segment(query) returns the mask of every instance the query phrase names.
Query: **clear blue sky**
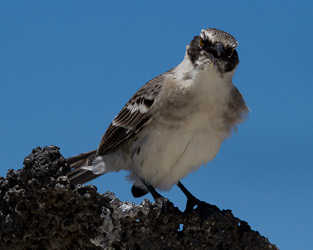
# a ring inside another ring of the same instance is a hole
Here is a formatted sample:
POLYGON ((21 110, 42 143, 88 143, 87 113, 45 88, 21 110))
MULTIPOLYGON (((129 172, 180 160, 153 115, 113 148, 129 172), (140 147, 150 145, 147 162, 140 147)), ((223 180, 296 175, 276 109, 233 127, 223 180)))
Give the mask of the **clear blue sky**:
MULTIPOLYGON (((312 1, 248 1, 157 1, 0 1, 0 105, 1 109, 0 124, 0 149, 1 164, 0 175, 4 177, 9 168, 17 169, 22 167, 23 158, 36 146, 57 145, 65 157, 96 148, 104 132, 111 121, 136 90, 150 79, 177 65, 183 58, 186 46, 203 28, 214 27, 227 31, 235 36, 239 42, 238 51, 241 62, 235 75, 234 82, 243 94, 252 111, 247 121, 239 127, 239 132, 225 142, 215 160, 182 181, 194 195, 223 209, 231 209, 234 215, 247 222, 281 249, 312 249, 313 241, 313 97, 313 8, 312 1)), ((92 182, 99 188, 99 192, 112 191, 122 200, 128 200, 140 203, 142 199, 133 199, 130 192, 131 185, 125 180, 126 172, 105 175, 92 182)), ((171 191, 163 194, 183 210, 186 200, 176 186, 171 191)))

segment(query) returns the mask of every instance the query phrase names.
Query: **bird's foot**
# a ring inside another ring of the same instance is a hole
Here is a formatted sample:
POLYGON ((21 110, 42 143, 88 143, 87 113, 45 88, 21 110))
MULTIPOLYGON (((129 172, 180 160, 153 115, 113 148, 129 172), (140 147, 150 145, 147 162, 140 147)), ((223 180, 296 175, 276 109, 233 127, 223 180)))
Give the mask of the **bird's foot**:
POLYGON ((166 198, 162 196, 161 196, 157 198, 156 197, 155 201, 158 208, 159 208, 158 212, 158 216, 163 215, 161 214, 166 214, 169 210, 170 204, 171 202, 166 198))
POLYGON ((190 213, 194 211, 200 215, 200 218, 206 218, 214 214, 218 213, 218 214, 220 213, 220 209, 217 206, 209 204, 203 201, 197 199, 196 204, 195 201, 190 201, 190 203, 188 199, 186 209, 184 213, 184 214, 188 215, 190 213))
POLYGON ((201 203, 201 201, 193 196, 194 197, 189 197, 189 199, 187 199, 186 209, 185 209, 184 213, 189 213, 191 212, 198 207, 201 203))

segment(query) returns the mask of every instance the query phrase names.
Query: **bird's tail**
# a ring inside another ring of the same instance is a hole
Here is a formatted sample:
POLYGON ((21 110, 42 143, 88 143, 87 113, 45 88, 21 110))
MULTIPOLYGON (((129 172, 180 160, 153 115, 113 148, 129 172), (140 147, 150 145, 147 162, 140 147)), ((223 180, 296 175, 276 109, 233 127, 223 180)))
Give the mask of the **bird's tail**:
MULTIPOLYGON (((88 152, 67 158, 66 160, 71 167, 71 171, 68 175, 68 179, 70 183, 77 185, 78 184, 83 184, 105 173, 105 165, 101 157, 96 155, 97 149, 92 151, 88 152)), ((134 172, 129 175, 128 179, 135 182, 131 190, 134 197, 139 197, 143 196, 149 192, 147 188, 146 188, 144 184, 134 172)))
POLYGON ((71 171, 68 175, 68 180, 73 184, 83 184, 99 176, 99 174, 95 174, 93 171, 86 169, 89 166, 93 159, 95 159, 96 155, 96 150, 95 150, 88 152, 77 155, 66 159, 68 163, 71 167, 71 171))

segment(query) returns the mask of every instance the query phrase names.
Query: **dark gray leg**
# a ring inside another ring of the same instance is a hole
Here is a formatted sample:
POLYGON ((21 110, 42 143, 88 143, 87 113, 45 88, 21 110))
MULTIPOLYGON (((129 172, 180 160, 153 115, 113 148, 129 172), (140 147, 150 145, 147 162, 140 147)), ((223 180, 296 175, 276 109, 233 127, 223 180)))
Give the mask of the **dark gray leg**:
POLYGON ((198 199, 190 193, 180 181, 179 181, 177 185, 182 191, 186 196, 187 198, 187 203, 186 207, 185 212, 191 212, 194 208, 195 206, 199 205, 200 201, 199 199, 198 199))
POLYGON ((154 199, 155 200, 159 198, 164 197, 162 196, 156 191, 154 187, 153 187, 149 184, 148 184, 141 180, 146 187, 149 191, 150 192, 154 199))

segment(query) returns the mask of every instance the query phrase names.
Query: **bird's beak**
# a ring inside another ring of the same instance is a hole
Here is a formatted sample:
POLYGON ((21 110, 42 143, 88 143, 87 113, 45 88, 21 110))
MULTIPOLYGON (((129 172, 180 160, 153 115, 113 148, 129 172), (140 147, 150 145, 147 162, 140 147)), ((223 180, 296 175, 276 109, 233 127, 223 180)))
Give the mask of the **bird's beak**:
POLYGON ((218 44, 211 46, 208 48, 208 53, 210 53, 215 59, 219 58, 223 58, 225 54, 225 52, 221 44, 218 43, 218 44))
POLYGON ((216 44, 215 47, 218 57, 219 57, 224 54, 224 50, 221 44, 216 44))

